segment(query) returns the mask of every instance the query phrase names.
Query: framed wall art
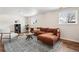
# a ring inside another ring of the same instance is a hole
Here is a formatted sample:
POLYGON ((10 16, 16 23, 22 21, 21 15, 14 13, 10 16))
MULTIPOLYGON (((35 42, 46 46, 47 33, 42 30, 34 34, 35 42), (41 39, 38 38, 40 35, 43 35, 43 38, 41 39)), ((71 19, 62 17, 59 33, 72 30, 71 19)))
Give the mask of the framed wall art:
POLYGON ((77 24, 77 17, 78 19, 77 15, 77 13, 78 15, 77 10, 63 10, 65 11, 60 11, 59 14, 59 24, 77 24))

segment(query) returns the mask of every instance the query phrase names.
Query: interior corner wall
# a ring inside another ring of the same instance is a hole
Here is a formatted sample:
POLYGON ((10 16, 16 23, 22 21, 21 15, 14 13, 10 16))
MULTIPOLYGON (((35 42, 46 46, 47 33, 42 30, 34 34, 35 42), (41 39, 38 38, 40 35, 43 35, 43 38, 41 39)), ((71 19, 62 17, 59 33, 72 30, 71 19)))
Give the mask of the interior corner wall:
POLYGON ((37 24, 35 26, 48 27, 59 27, 61 31, 61 38, 67 38, 67 39, 79 41, 79 35, 78 37, 79 33, 79 8, 75 7, 71 7, 73 8, 66 8, 54 11, 46 12, 48 13, 38 15, 37 17, 38 21, 37 19, 37 24), (77 10, 78 12, 78 18, 77 21, 78 19, 78 24, 59 24, 59 12, 64 10, 77 10))
POLYGON ((21 25, 21 32, 23 32, 25 27, 25 20, 26 18, 22 16, 18 16, 10 15, 0 15, 0 31, 3 30, 7 31, 8 29, 12 31, 14 31, 14 28, 15 20, 18 20, 21 25))

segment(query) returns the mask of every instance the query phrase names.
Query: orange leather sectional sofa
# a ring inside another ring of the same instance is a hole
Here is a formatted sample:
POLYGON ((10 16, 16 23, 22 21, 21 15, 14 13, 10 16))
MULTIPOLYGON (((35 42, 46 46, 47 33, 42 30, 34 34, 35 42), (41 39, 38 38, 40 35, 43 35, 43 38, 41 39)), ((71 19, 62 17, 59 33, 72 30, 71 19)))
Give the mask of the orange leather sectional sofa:
POLYGON ((40 30, 35 30, 33 31, 34 33, 37 37, 37 39, 46 44, 50 45, 54 45, 60 38, 60 32, 59 28, 48 28, 38 27, 36 28, 40 30))

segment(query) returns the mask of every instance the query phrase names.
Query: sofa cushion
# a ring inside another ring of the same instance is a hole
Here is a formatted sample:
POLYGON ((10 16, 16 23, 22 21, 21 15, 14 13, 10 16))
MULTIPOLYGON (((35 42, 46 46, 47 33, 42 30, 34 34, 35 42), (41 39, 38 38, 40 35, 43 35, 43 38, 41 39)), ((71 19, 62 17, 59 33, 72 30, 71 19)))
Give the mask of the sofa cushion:
POLYGON ((48 28, 40 28, 40 32, 41 31, 47 32, 48 28))
POLYGON ((45 34, 41 34, 37 36, 38 40, 42 41, 43 42, 51 45, 55 44, 58 39, 59 38, 55 35, 45 34))
POLYGON ((50 28, 46 30, 48 31, 46 32, 50 32, 54 34, 55 36, 57 33, 57 29, 54 29, 50 28))
POLYGON ((50 32, 48 33, 43 33, 48 35, 52 35, 54 34, 50 32))
POLYGON ((55 35, 51 35, 51 33, 47 33, 46 34, 42 34, 38 35, 40 36, 53 39, 53 38, 57 38, 57 36, 55 35))
POLYGON ((37 37, 37 35, 46 33, 47 32, 36 30, 38 31, 34 31, 34 33, 37 37))

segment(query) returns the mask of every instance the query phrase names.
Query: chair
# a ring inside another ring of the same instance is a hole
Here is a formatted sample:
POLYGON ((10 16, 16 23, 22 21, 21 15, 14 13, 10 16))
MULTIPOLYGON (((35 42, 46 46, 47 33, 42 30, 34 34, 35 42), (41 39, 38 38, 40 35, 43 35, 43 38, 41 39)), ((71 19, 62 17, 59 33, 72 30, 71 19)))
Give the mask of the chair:
POLYGON ((17 35, 19 35, 10 30, 12 28, 7 28, 9 27, 1 29, 0 33, 1 35, 1 40, 6 39, 10 39, 9 41, 11 41, 11 39, 12 38, 16 36, 17 35))

